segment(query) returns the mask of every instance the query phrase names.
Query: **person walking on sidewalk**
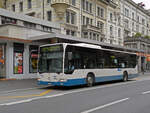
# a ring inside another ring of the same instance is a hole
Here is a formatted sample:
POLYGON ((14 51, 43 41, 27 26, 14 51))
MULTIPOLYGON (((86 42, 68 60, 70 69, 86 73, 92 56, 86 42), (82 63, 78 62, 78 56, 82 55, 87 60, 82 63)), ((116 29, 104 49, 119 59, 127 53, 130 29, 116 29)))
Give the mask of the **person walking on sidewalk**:
POLYGON ((142 74, 144 74, 144 67, 142 65, 141 70, 142 74))

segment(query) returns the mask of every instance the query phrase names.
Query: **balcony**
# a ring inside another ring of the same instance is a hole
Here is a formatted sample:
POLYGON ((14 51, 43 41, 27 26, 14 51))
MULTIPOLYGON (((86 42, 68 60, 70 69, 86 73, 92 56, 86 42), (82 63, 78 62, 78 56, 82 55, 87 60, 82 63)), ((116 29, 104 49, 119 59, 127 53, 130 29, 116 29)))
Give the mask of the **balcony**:
POLYGON ((64 14, 65 14, 67 8, 69 8, 69 0, 52 0, 51 3, 51 5, 54 9, 59 19, 62 20, 64 18, 64 14))
POLYGON ((52 5, 59 4, 67 4, 68 5, 69 4, 69 0, 52 0, 51 3, 52 5))
POLYGON ((127 26, 125 26, 124 30, 127 32, 131 32, 131 29, 127 26))
POLYGON ((150 39, 142 37, 127 37, 123 40, 126 42, 142 42, 150 44, 150 39))
POLYGON ((93 31, 101 33, 103 33, 103 29, 100 28, 92 25, 87 24, 89 25, 82 25, 82 30, 85 31, 93 31))
POLYGON ((79 30, 78 29, 78 26, 73 24, 72 24, 65 23, 61 25, 66 29, 69 29, 75 31, 79 30))

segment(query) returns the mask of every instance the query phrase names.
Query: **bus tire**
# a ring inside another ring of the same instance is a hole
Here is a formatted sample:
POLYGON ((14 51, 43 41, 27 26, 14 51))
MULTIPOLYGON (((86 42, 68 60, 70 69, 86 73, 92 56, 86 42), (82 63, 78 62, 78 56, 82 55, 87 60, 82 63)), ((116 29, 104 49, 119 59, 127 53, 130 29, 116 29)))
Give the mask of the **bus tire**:
POLYGON ((123 80, 124 82, 128 81, 128 73, 125 71, 123 74, 123 80))
POLYGON ((86 83, 88 87, 90 87, 94 85, 95 79, 94 75, 92 74, 88 74, 86 79, 86 83))

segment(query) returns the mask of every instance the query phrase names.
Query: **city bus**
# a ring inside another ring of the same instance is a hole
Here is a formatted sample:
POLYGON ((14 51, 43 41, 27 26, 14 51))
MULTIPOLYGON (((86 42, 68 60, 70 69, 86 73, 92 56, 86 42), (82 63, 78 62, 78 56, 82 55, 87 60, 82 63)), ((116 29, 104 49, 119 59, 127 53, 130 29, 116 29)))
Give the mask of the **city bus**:
POLYGON ((136 53, 132 52, 117 50, 104 48, 100 46, 96 45, 81 43, 74 44, 68 43, 55 43, 57 44, 52 44, 44 45, 40 46, 39 58, 38 65, 38 84, 43 85, 64 86, 71 86, 82 85, 93 86, 95 83, 108 81, 119 80, 127 81, 127 80, 138 76, 137 59, 136 53))

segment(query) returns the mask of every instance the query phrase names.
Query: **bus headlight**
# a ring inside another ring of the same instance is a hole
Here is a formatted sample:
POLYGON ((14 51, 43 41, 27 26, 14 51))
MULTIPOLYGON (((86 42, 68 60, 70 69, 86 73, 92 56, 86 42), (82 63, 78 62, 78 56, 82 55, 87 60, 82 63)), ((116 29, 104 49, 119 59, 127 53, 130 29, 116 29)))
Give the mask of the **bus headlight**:
POLYGON ((66 82, 68 80, 64 79, 60 79, 60 82, 66 82))

